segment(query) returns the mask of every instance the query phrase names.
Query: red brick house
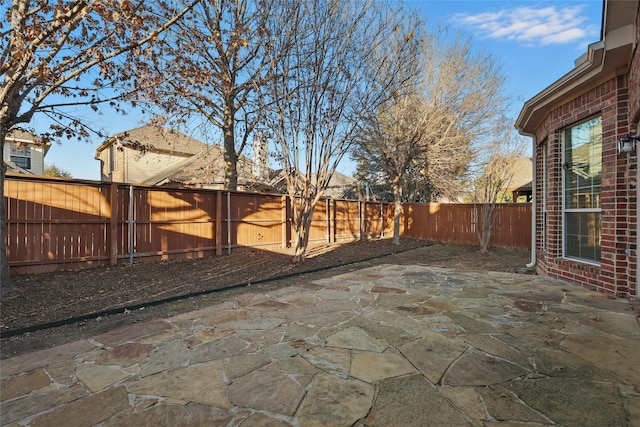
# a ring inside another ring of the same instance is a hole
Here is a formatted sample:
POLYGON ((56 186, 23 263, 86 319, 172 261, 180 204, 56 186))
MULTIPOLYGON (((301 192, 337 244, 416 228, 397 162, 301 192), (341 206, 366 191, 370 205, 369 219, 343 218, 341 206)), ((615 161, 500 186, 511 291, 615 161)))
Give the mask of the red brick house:
POLYGON ((639 194, 638 151, 640 127, 640 56, 637 45, 640 38, 639 1, 604 0, 601 40, 590 45, 586 53, 575 61, 575 68, 525 103, 515 124, 521 134, 533 137, 534 169, 532 266, 538 273, 555 277, 606 293, 638 301, 638 273, 637 238, 639 231, 637 218, 639 194))

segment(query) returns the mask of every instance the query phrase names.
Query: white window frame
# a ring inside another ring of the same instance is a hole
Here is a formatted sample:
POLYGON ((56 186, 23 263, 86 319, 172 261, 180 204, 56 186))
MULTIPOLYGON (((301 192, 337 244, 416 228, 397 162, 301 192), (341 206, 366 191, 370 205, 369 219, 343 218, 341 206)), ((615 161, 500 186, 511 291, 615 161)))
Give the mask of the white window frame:
MULTIPOLYGON (((561 135, 562 141, 561 151, 562 155, 561 165, 563 165, 561 177, 562 186, 561 190, 562 210, 562 227, 561 231, 562 241, 562 257, 566 259, 596 266, 601 266, 601 258, 599 261, 571 256, 567 256, 567 243, 566 238, 568 226, 567 225, 567 213, 577 212, 578 213, 598 213, 602 216, 602 208, 567 208, 566 203, 566 171, 563 166, 567 163, 566 154, 567 145, 566 136, 566 131, 596 118, 600 117, 602 126, 602 115, 596 115, 570 125, 562 129, 561 135)), ((600 219, 600 234, 602 231, 602 219, 600 219)))
POLYGON ((11 145, 10 160, 23 169, 30 170, 33 168, 33 158, 32 151, 31 147, 27 146, 23 146, 19 148, 15 145, 11 145), (28 159, 28 166, 25 166, 15 159, 19 159, 17 158, 24 159, 28 159))

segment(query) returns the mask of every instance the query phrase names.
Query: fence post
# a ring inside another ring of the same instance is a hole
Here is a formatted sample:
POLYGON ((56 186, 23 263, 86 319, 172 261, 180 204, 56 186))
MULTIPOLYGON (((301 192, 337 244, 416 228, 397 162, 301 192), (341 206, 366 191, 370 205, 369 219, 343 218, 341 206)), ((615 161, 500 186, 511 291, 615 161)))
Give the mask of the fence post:
POLYGON ((216 194, 215 227, 215 232, 216 256, 222 256, 222 206, 222 191, 217 189, 216 194))
POLYGON ((384 206, 384 202, 381 202, 380 205, 380 236, 381 238, 385 236, 385 229, 384 206))
POLYGON ((326 231, 326 235, 327 243, 331 243, 331 230, 330 217, 331 219, 330 212, 330 205, 331 199, 326 197, 325 202, 325 217, 326 231))
POLYGON ((288 196, 284 194, 281 198, 281 224, 282 222, 281 240, 282 248, 288 248, 288 222, 287 218, 288 206, 288 196))
POLYGON ((331 217, 332 225, 332 242, 337 242, 337 204, 336 200, 331 199, 331 211, 332 219, 331 217))
POLYGON ((119 203, 118 196, 118 188, 117 183, 113 182, 110 185, 111 212, 110 213, 110 228, 109 232, 110 236, 110 265, 117 265, 118 245, 118 207, 119 203))
POLYGON ((370 236, 369 235, 369 231, 367 221, 367 205, 368 203, 365 199, 362 203, 362 218, 361 223, 362 233, 361 240, 368 240, 370 236))
POLYGON ((358 211, 358 232, 359 234, 358 239, 361 240, 363 239, 363 235, 362 230, 363 230, 362 221, 362 203, 359 199, 357 203, 358 211))

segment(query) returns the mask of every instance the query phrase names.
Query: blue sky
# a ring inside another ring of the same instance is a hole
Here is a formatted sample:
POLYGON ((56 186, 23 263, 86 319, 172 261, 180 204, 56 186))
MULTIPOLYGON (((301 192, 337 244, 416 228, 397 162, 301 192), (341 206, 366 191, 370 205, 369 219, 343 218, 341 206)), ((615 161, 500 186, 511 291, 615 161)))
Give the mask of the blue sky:
MULTIPOLYGON (((586 52, 588 45, 600 39, 602 0, 570 1, 530 1, 430 0, 404 1, 408 7, 415 10, 425 18, 428 26, 445 25, 470 37, 474 47, 492 55, 502 66, 507 78, 507 91, 513 98, 510 116, 515 120, 524 102, 564 75, 574 67, 574 60, 586 52)), ((102 141, 97 138, 91 142, 66 141, 61 144, 53 144, 45 160, 46 165, 55 164, 70 172, 74 178, 99 180, 99 162, 94 159, 95 149, 102 141)), ((140 126, 142 118, 133 113, 122 117, 106 112, 95 125, 109 135, 140 126)), ((351 175, 351 165, 345 160, 339 171, 351 175)))
POLYGON ((572 1, 535 1, 423 0, 413 0, 406 3, 427 18, 427 25, 446 25, 453 29, 461 31, 471 38, 474 47, 490 54, 502 65, 507 78, 507 91, 514 99, 509 114, 515 119, 519 113, 523 103, 571 70, 575 60, 587 51, 588 44, 599 41, 602 15, 602 0, 572 1))

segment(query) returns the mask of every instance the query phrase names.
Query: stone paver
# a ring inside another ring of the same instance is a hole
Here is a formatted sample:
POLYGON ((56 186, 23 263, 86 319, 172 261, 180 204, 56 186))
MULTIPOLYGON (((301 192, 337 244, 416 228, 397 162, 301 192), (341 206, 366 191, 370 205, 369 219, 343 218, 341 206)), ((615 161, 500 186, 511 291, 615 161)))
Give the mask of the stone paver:
POLYGON ((333 426, 352 426, 357 421, 365 417, 369 411, 374 401, 374 386, 354 379, 343 379, 327 374, 319 374, 308 392, 304 405, 300 411, 298 418, 301 425, 312 427, 333 426))
POLYGON ((511 379, 525 376, 529 371, 520 366, 503 359, 491 356, 487 354, 475 352, 468 352, 457 360, 450 366, 442 380, 443 384, 454 386, 479 386, 503 383, 511 379))
POLYGON ((442 377, 453 362, 459 358, 469 347, 462 340, 454 339, 435 333, 431 333, 429 337, 421 338, 409 343, 402 345, 399 349, 402 354, 415 366, 422 372, 425 377, 435 384, 439 383, 442 377))
POLYGON ((36 417, 31 421, 30 426, 57 426, 78 427, 94 425, 106 420, 114 416, 127 409, 129 405, 127 398, 127 392, 124 386, 118 386, 68 403, 66 406, 55 408, 51 411, 36 417))
POLYGON ((350 375, 353 377, 369 383, 375 383, 385 379, 396 377, 409 374, 415 371, 408 361, 398 354, 390 353, 378 353, 367 352, 354 355, 351 367, 350 375))
POLYGON ((372 426, 423 426, 427 425, 440 426, 472 426, 471 419, 451 404, 427 379, 420 375, 412 376, 387 380, 381 383, 379 395, 371 411, 366 420, 366 424, 372 426))
POLYGON ((142 378, 138 381, 129 383, 129 392, 134 395, 143 396, 156 396, 179 402, 194 402, 213 406, 224 409, 230 409, 231 405, 224 389, 223 367, 221 361, 214 361, 209 363, 195 365, 160 373, 142 378))
POLYGON ((51 379, 43 369, 37 369, 37 370, 29 372, 25 374, 12 377, 4 382, 2 388, 2 397, 3 401, 12 399, 16 397, 21 396, 30 392, 50 385, 51 379))
POLYGON ((232 403, 239 407, 250 407, 262 411, 289 416, 294 415, 295 411, 305 395, 305 391, 303 387, 290 377, 282 373, 265 370, 259 370, 246 375, 235 380, 227 386, 227 393, 232 403))
POLYGON ((88 388, 90 392, 95 393, 119 382, 132 375, 133 374, 118 366, 109 366, 90 364, 85 363, 77 366, 76 373, 77 380, 82 383, 88 388))
POLYGON ((266 293, 257 290, 233 297, 224 303, 171 318, 126 327, 85 340, 1 361, 0 368, 0 424, 15 426, 99 426, 182 425, 303 427, 310 426, 496 426, 500 425, 559 426, 640 426, 640 327, 629 303, 544 277, 503 273, 476 273, 409 265, 380 265, 266 293))

